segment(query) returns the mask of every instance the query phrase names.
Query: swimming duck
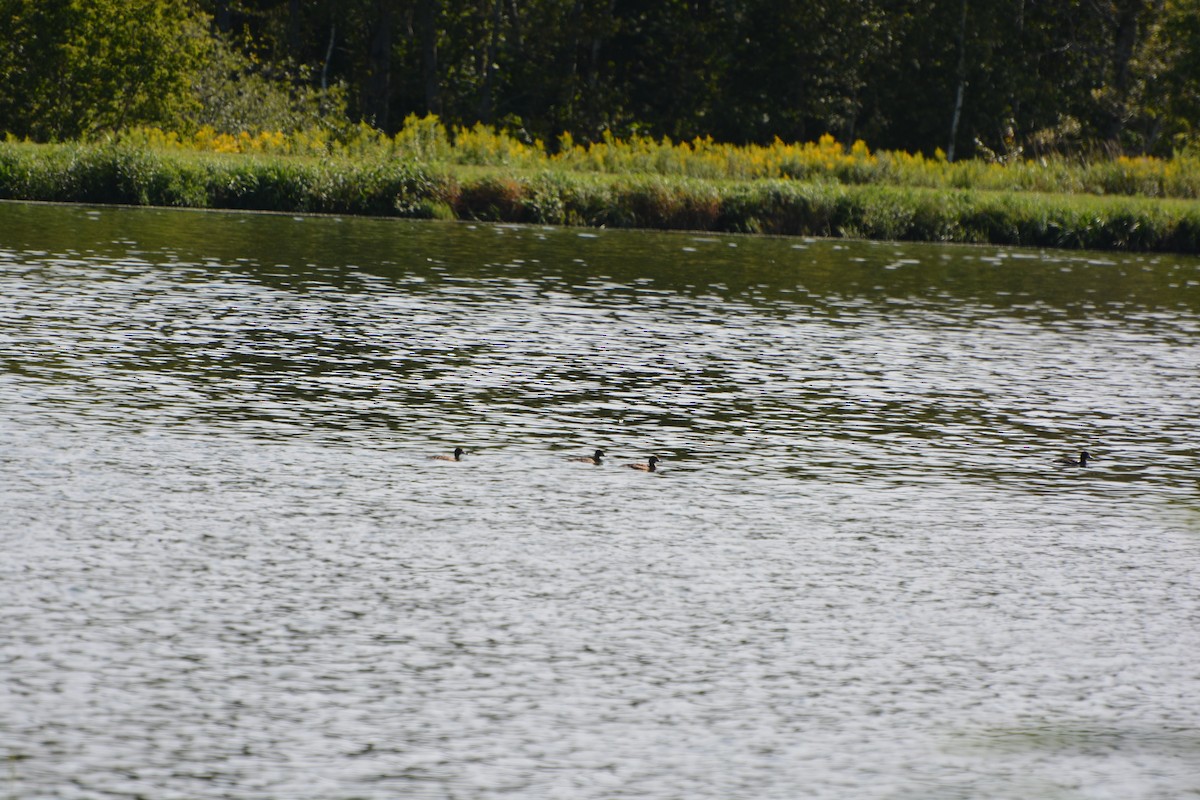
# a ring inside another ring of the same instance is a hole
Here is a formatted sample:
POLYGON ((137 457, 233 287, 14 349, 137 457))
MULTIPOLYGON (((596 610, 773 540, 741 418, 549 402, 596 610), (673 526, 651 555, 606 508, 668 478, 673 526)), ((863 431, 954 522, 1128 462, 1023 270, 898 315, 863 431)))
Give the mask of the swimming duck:
POLYGON ((1086 467, 1088 461, 1092 458, 1087 451, 1081 451, 1078 461, 1069 457, 1065 457, 1058 459, 1056 463, 1063 465, 1070 466, 1086 467))
POLYGON ((433 460, 448 461, 461 461, 462 456, 467 452, 462 447, 456 447, 453 452, 453 456, 445 455, 439 455, 430 457, 433 460))
POLYGON ((628 468, 641 471, 654 472, 656 471, 656 464, 661 460, 656 456, 650 456, 647 463, 640 463, 626 464, 625 466, 628 468))
POLYGON ((595 465, 601 465, 605 454, 601 449, 595 449, 593 456, 575 457, 569 458, 570 461, 587 463, 595 465))

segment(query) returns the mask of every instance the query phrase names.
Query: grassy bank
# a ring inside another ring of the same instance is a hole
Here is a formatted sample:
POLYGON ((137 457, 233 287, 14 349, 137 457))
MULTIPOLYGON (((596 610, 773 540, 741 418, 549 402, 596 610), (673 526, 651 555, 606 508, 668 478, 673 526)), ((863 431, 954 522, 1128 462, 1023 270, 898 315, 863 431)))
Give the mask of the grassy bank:
POLYGON ((1186 199, 1041 192, 880 181, 842 180, 821 172, 802 177, 697 177, 666 169, 656 173, 581 169, 543 155, 524 160, 483 153, 472 161, 396 152, 397 144, 322 155, 272 151, 270 147, 234 152, 128 141, 102 144, 37 145, 0 142, 0 198, 12 199, 502 221, 566 225, 657 228, 906 240, 971 242, 1054 247, 1200 253, 1200 202, 1186 199))
POLYGON ((117 141, 144 150, 303 156, 379 160, 400 160, 442 165, 507 167, 528 172, 547 170, 616 175, 653 175, 718 180, 786 179, 833 182, 852 185, 881 184, 914 187, 1200 199, 1200 153, 1182 153, 1170 159, 1146 157, 1099 157, 1089 160, 1052 155, 1026 159, 1020 151, 996 154, 989 160, 948 161, 940 152, 932 156, 891 151, 872 151, 860 140, 847 147, 827 134, 814 142, 789 143, 777 140, 768 145, 734 145, 703 138, 677 142, 646 137, 614 138, 580 144, 564 133, 551 148, 541 141, 526 142, 486 126, 448 129, 435 117, 409 117, 394 138, 364 126, 337 139, 321 131, 287 135, 277 132, 231 135, 203 129, 185 137, 153 129, 135 129, 123 132, 117 141))

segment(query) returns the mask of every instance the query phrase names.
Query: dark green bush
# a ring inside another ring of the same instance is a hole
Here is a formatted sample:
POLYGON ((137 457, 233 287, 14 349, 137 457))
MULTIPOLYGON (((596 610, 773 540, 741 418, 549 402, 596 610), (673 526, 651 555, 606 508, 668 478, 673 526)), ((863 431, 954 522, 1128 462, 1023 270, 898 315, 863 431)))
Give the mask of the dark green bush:
POLYGON ((461 185, 453 207, 460 218, 487 221, 523 222, 532 220, 527 202, 528 193, 525 185, 517 179, 506 175, 487 175, 461 185))

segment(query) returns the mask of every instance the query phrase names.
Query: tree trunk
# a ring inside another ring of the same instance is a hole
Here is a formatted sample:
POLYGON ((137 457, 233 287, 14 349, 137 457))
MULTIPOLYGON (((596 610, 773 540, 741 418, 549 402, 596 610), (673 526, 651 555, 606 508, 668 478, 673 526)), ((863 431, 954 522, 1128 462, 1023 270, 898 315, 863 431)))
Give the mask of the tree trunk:
POLYGON ((438 0, 420 0, 418 8, 418 24, 421 41, 421 51, 422 71, 426 102, 426 113, 440 115, 442 110, 438 73, 437 30, 438 0))
POLYGON ((369 61, 366 90, 365 115, 376 128, 387 131, 389 122, 393 17, 391 0, 376 0, 374 26, 370 40, 368 57, 369 61))
POLYGON ((302 44, 301 29, 301 0, 289 0, 288 23, 287 33, 288 39, 289 56, 296 61, 300 61, 302 44))
POLYGON ((968 9, 968 0, 963 0, 961 14, 958 38, 958 46, 957 85, 955 101, 952 117, 949 141, 947 151, 947 157, 950 162, 954 162, 956 151, 956 144, 964 99, 966 83, 966 33, 968 9))
POLYGON ((1163 4, 1162 0, 1126 0, 1116 7, 1113 25, 1111 76, 1111 95, 1106 113, 1108 117, 1103 136, 1113 147, 1118 146, 1129 117, 1130 96, 1133 90, 1132 68, 1140 37, 1142 15, 1152 7, 1156 15, 1160 14, 1163 4))
POLYGON ((502 0, 493 0, 491 31, 486 49, 486 62, 484 69, 479 111, 480 120, 486 124, 494 123, 495 107, 495 84, 497 76, 497 62, 500 43, 503 6, 502 0))
POLYGON ((327 44, 325 56, 322 66, 320 84, 322 90, 328 89, 328 76, 330 64, 336 40, 336 24, 334 19, 331 15, 329 34, 329 38, 327 44))

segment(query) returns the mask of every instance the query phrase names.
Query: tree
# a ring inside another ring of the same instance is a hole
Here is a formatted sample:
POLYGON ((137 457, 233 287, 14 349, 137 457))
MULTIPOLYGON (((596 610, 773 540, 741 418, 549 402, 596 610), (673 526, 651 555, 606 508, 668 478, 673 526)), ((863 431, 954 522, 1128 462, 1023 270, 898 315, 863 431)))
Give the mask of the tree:
POLYGON ((1200 0, 1156 0, 1148 3, 1129 3, 1111 7, 1110 11, 1122 11, 1115 18, 1111 63, 1107 81, 1095 94, 1100 108, 1107 139, 1113 147, 1142 152, 1169 153, 1195 144, 1200 130, 1200 0))
POLYGON ((42 140, 84 137, 137 124, 180 127, 199 104, 193 91, 194 78, 212 47, 207 20, 185 0, 0 0, 0 38, 8 44, 0 50, 0 123, 10 134, 42 140))
POLYGON ((1165 142, 1165 150, 1200 146, 1200 0, 1167 0, 1160 25, 1154 30, 1138 64, 1139 70, 1147 86, 1153 86, 1154 92, 1147 91, 1144 109, 1145 117, 1149 125, 1148 144, 1153 146, 1160 141, 1165 142))

